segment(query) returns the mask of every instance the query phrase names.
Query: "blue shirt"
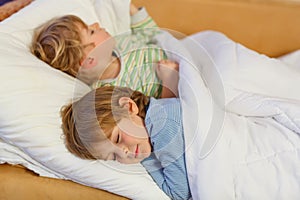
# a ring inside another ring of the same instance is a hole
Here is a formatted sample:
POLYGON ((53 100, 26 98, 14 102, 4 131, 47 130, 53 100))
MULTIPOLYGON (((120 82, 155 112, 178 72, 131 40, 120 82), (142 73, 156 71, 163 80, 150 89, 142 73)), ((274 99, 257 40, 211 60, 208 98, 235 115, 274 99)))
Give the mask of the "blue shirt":
POLYGON ((145 119, 145 124, 149 135, 153 150, 152 154, 147 158, 142 161, 143 165, 161 189, 172 199, 189 199, 191 195, 189 187, 185 161, 185 148, 183 130, 181 108, 179 99, 174 98, 158 99, 151 98, 145 119))

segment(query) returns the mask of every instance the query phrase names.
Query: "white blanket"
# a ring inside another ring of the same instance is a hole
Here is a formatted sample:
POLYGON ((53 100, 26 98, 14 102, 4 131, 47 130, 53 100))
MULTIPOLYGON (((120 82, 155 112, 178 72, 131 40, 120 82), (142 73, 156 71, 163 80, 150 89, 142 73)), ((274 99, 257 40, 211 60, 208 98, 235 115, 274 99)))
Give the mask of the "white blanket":
POLYGON ((166 33, 161 35, 156 39, 168 52, 170 57, 180 63, 180 78, 179 89, 182 105, 186 147, 186 161, 190 185, 193 199, 209 200, 254 199, 272 200, 277 199, 300 199, 300 79, 300 70, 277 59, 273 59, 250 50, 219 33, 208 30, 189 37, 179 42, 166 33))

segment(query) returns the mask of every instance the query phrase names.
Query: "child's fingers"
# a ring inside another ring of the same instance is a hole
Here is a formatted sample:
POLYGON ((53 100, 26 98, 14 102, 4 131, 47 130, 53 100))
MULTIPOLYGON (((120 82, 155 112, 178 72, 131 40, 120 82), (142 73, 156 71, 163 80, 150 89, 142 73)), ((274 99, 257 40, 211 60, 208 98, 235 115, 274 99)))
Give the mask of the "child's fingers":
POLYGON ((162 61, 158 63, 158 67, 162 68, 161 67, 172 69, 177 71, 179 70, 179 66, 177 62, 174 62, 169 60, 166 60, 162 61))
POLYGON ((163 59, 165 60, 160 60, 158 63, 162 65, 170 65, 174 63, 176 63, 172 61, 167 59, 163 59))
POLYGON ((171 64, 172 63, 173 64, 177 64, 177 62, 172 60, 167 59, 163 59, 158 62, 160 63, 166 63, 171 64))

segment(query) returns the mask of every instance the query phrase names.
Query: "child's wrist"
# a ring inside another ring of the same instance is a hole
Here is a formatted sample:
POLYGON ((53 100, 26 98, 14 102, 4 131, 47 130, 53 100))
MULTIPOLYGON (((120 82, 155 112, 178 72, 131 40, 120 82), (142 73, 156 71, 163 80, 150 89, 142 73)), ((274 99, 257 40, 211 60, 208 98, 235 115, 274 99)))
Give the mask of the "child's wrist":
POLYGON ((131 16, 131 25, 133 25, 137 24, 146 19, 148 18, 146 17, 149 17, 148 13, 144 7, 140 7, 138 11, 138 12, 131 16))

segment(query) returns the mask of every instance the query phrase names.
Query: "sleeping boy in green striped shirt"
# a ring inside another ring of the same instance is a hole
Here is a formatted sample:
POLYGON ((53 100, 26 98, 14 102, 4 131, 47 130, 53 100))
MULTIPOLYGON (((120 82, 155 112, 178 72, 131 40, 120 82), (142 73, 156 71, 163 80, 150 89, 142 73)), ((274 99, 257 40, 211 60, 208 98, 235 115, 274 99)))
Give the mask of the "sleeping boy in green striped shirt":
POLYGON ((42 26, 37 28, 32 42, 31 51, 39 58, 53 67, 61 70, 73 76, 78 78, 88 84, 93 88, 109 85, 128 87, 141 92, 146 95, 158 98, 165 98, 177 96, 158 78, 156 72, 160 69, 159 65, 167 60, 165 52, 158 46, 150 42, 152 38, 160 32, 156 24, 143 7, 139 9, 134 5, 130 3, 131 27, 132 32, 118 35, 113 38, 108 32, 97 23, 86 25, 79 17, 72 15, 68 15, 50 20, 42 26), (101 55, 94 56, 93 53, 99 51, 101 55))

